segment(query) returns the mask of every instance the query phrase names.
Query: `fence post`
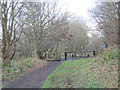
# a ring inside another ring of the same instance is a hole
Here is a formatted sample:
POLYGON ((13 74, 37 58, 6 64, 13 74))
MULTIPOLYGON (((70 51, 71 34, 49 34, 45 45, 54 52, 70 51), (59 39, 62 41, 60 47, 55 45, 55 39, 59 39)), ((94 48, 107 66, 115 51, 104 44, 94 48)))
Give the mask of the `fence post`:
POLYGON ((65 52, 65 62, 67 59, 67 52, 65 52))
POLYGON ((72 59, 74 57, 72 52, 72 59))
POLYGON ((94 49, 93 54, 94 57, 96 54, 94 49))

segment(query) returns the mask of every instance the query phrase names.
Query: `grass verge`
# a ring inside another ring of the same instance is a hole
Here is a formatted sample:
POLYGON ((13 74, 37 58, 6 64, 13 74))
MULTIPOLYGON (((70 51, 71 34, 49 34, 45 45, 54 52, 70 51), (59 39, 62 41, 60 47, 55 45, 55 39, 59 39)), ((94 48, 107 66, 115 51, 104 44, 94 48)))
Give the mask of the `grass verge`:
POLYGON ((113 48, 112 50, 111 48, 109 49, 104 50, 104 52, 97 57, 93 58, 83 59, 71 61, 65 61, 52 72, 48 77, 44 83, 42 87, 43 88, 118 88, 118 55, 117 48, 113 48))
POLYGON ((4 78, 4 81, 9 81, 15 78, 16 78, 24 73, 32 70, 38 67, 40 67, 47 64, 47 62, 40 60, 29 58, 26 59, 22 58, 23 59, 16 60, 12 60, 11 63, 11 67, 2 67, 3 71, 2 75, 3 73, 2 78, 4 78))

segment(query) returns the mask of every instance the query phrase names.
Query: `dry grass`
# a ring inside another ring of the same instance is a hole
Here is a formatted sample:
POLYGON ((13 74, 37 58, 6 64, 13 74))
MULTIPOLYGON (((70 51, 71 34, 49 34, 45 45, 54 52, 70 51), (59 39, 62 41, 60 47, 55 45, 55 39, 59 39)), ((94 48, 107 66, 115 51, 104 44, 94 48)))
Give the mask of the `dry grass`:
POLYGON ((43 66, 47 64, 47 62, 42 60, 31 58, 24 59, 26 58, 22 59, 14 60, 11 61, 11 67, 4 67, 2 68, 3 70, 2 78, 4 78, 4 82, 7 82, 18 77, 23 74, 30 71, 34 70, 43 66))

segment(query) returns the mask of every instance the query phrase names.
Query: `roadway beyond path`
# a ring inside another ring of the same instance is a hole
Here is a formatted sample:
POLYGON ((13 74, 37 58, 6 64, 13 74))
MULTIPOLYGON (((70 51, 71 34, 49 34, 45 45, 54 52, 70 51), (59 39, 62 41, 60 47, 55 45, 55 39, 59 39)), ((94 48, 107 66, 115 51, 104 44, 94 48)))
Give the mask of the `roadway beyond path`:
MULTIPOLYGON (((51 61, 47 64, 49 65, 46 65, 31 72, 29 72, 23 75, 14 81, 11 81, 8 85, 3 88, 3 90, 5 89, 6 90, 8 88, 41 88, 45 80, 48 76, 51 72, 52 73, 53 70, 63 61, 65 61, 63 59, 60 61, 51 61)), ((73 58, 75 59, 67 59, 70 60, 74 60, 78 58, 73 58)))

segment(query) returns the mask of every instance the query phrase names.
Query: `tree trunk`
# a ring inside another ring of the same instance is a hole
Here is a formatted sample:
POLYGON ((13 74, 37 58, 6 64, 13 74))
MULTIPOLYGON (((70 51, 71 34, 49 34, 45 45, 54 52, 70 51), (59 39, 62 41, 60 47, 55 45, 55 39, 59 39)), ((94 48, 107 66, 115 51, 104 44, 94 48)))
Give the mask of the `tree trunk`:
POLYGON ((6 66, 10 66, 9 51, 9 46, 3 46, 2 55, 3 64, 6 66))
POLYGON ((35 34, 35 30, 33 34, 33 38, 34 42, 33 40, 34 48, 34 57, 37 58, 37 54, 36 45, 35 34))

